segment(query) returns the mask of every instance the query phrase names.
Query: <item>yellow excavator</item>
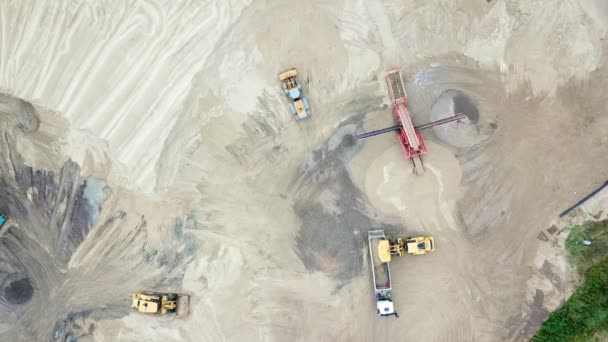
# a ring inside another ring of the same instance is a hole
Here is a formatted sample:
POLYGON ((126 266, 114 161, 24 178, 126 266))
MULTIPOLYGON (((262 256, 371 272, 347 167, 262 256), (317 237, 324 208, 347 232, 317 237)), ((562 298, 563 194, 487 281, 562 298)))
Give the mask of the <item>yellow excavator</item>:
POLYGON ((418 237, 400 238, 390 240, 383 240, 378 243, 378 251, 379 257, 382 262, 390 262, 393 255, 398 256, 402 256, 406 254, 415 255, 422 255, 434 251, 434 241, 433 237, 427 236, 422 236, 418 237))
POLYGON ((132 308, 141 313, 160 315, 175 314, 178 316, 185 316, 188 314, 189 306, 189 296, 184 294, 151 292, 147 291, 148 292, 141 292, 133 294, 132 299, 132 308))

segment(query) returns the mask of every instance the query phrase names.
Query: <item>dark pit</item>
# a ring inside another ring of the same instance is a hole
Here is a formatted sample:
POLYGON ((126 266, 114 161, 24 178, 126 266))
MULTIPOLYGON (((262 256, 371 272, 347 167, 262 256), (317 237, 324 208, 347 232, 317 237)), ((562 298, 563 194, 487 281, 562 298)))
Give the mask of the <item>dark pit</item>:
POLYGON ((461 113, 467 116, 471 123, 477 123, 479 120, 479 111, 477 107, 470 98, 461 92, 456 92, 452 99, 454 107, 454 113, 461 113))
POLYGON ((341 143, 341 146, 348 147, 354 146, 356 139, 354 135, 345 135, 341 143))
POLYGON ((18 305, 23 304, 27 302, 32 298, 34 291, 30 278, 25 277, 17 280, 13 280, 9 282, 4 286, 3 290, 2 295, 5 300, 11 304, 18 305))
POLYGON ((466 119, 434 127, 433 132, 438 139, 443 142, 456 147, 465 148, 474 146, 485 140, 493 134, 495 127, 483 122, 483 118, 480 118, 480 111, 474 98, 460 90, 456 89, 448 89, 441 94, 431 108, 430 121, 433 121, 449 117, 461 113, 465 115, 466 119))

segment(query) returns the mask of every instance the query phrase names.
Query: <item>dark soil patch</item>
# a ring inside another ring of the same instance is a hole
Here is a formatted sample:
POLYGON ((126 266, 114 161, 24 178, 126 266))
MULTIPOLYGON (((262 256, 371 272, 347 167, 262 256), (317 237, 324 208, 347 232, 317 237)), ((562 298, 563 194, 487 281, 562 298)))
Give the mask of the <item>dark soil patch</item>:
POLYGON ((7 284, 3 289, 2 295, 7 302, 18 305, 23 304, 27 302, 32 298, 34 291, 30 278, 20 278, 22 279, 12 281, 7 284))
POLYGON ((477 107, 469 97, 463 93, 459 92, 453 97, 454 109, 454 113, 462 113, 467 116, 471 123, 477 123, 479 120, 479 111, 477 107))

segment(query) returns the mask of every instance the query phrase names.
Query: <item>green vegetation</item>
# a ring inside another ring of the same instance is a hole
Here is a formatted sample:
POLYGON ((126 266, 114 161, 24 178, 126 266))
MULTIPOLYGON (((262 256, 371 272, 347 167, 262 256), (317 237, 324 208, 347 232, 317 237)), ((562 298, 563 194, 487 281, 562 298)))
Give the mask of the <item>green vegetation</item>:
POLYGON ((608 220, 601 222, 594 222, 572 228, 566 241, 566 247, 568 251, 571 264, 583 278, 582 284, 578 287, 562 308, 552 313, 533 338, 533 341, 541 342, 548 341, 601 341, 606 337, 608 329, 608 220), (593 242, 588 246, 583 244, 584 239, 593 242))
POLYGON ((565 244, 566 248, 569 252, 569 259, 572 266, 578 271, 581 276, 586 272, 588 268, 601 262, 608 256, 608 220, 597 222, 590 222, 580 226, 574 226, 570 231, 565 244), (591 245, 587 246, 582 243, 585 240, 593 241, 591 245))

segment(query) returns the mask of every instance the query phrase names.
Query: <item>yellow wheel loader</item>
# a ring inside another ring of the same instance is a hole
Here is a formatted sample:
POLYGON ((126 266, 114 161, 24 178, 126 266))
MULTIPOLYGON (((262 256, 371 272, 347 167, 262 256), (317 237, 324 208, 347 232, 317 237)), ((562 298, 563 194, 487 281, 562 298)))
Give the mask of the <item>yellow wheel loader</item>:
POLYGON ((181 317, 186 316, 189 311, 189 301, 190 297, 188 295, 172 293, 163 293, 146 291, 133 294, 132 299, 132 308, 141 313, 159 315, 174 314, 181 317))
POLYGON ((389 240, 381 240, 378 246, 378 250, 379 258, 384 262, 390 262, 393 255, 394 256, 402 256, 406 254, 415 255, 423 255, 429 252, 434 252, 434 241, 433 237, 427 236, 422 236, 418 237, 400 238, 389 240))
POLYGON ((298 71, 294 68, 279 74, 279 79, 282 83, 282 87, 285 94, 291 102, 289 104, 290 110, 295 119, 298 121, 308 117, 310 113, 310 109, 307 100, 303 97, 301 92, 302 88, 301 85, 297 79, 298 71))

